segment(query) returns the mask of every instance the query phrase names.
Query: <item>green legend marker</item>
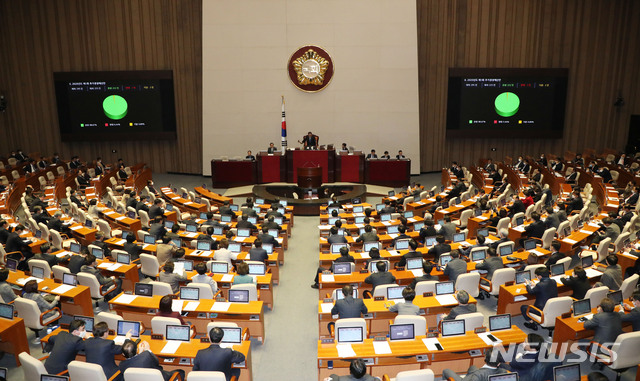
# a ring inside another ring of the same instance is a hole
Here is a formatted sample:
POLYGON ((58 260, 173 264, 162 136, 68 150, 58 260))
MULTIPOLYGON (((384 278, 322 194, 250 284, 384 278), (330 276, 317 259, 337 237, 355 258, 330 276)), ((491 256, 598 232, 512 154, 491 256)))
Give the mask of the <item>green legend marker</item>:
POLYGON ((123 97, 116 95, 111 95, 104 99, 102 106, 105 114, 109 119, 118 120, 124 118, 127 114, 128 110, 128 106, 127 102, 123 97))
POLYGON ((495 110, 497 114, 503 117, 510 117, 514 115, 518 112, 520 104, 520 100, 516 94, 509 92, 504 92, 497 96, 494 103, 495 105, 495 110))

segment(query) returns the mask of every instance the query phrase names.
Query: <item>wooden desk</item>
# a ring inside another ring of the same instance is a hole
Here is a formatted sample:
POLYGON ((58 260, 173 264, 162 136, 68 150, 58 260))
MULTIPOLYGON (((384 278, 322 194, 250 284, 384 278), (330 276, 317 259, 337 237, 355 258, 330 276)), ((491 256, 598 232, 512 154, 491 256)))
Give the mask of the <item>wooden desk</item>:
POLYGON ((233 202, 233 198, 226 197, 210 191, 203 187, 195 187, 194 189, 196 193, 202 197, 207 198, 210 202, 212 206, 215 205, 220 206, 226 201, 233 202))
MULTIPOLYGON (((256 338, 263 344, 265 339, 263 301, 254 301, 247 303, 230 303, 227 311, 219 310, 211 310, 214 304, 214 300, 203 300, 199 301, 199 306, 193 311, 189 311, 185 319, 194 324, 198 333, 203 334, 206 332, 206 326, 208 322, 215 321, 224 321, 237 323, 241 328, 248 328, 251 336, 256 338)), ((149 297, 137 296, 131 303, 127 304, 118 302, 118 298, 122 293, 109 302, 112 308, 126 320, 142 321, 145 326, 151 327, 151 319, 155 316, 161 296, 155 296, 149 297)))
POLYGON ((200 204, 184 198, 177 194, 173 192, 171 188, 167 187, 161 187, 161 193, 165 200, 175 206, 179 207, 183 210, 186 210, 197 215, 201 212, 207 212, 207 208, 205 204, 200 204))
POLYGON ((257 183, 256 168, 256 161, 238 160, 225 161, 223 160, 211 160, 211 172, 212 186, 218 188, 225 188, 245 185, 249 185, 257 183))
MULTIPOLYGON (((46 292, 54 295, 58 295, 61 297, 60 302, 62 312, 67 315, 76 315, 93 316, 93 305, 89 288, 85 286, 79 285, 68 291, 61 293, 54 291, 62 284, 56 283, 53 279, 47 278, 38 283, 38 290, 41 292, 46 292)), ((22 287, 23 284, 18 283, 18 279, 29 277, 24 272, 17 270, 19 271, 10 271, 7 281, 10 284, 22 287)))
MULTIPOLYGON (((468 351, 472 349, 477 349, 483 351, 491 347, 473 332, 468 332, 463 336, 437 338, 444 350, 440 351, 432 351, 427 348, 422 340, 425 336, 420 336, 411 341, 389 342, 392 354, 376 354, 373 345, 374 339, 366 339, 363 343, 351 344, 357 358, 367 358, 373 360, 373 364, 367 367, 371 375, 380 377, 384 374, 396 374, 400 371, 419 369, 432 369, 436 375, 441 375, 443 370, 448 368, 463 374, 470 365, 482 366, 484 362, 484 356, 471 357, 468 351)), ((338 356, 337 344, 324 344, 318 340, 318 380, 321 381, 333 373, 340 375, 349 374, 349 367, 351 358, 342 358, 338 356), (329 360, 333 362, 333 369, 328 369, 327 364, 329 360)), ((515 325, 509 330, 491 332, 495 337, 501 340, 505 346, 524 342, 526 334, 515 325)))
MULTIPOLYGON (((392 301, 376 301, 373 299, 363 299, 369 313, 365 316, 370 337, 387 335, 389 331, 389 322, 395 318, 398 314, 389 311, 389 307, 395 303, 392 301)), ((437 327, 437 314, 444 313, 448 313, 451 308, 458 305, 458 303, 446 304, 441 304, 435 296, 425 297, 421 295, 417 295, 413 301, 421 310, 421 315, 427 319, 427 326, 432 327, 437 327)), ((331 336, 327 329, 327 323, 336 321, 329 312, 323 312, 323 305, 328 309, 334 305, 334 303, 324 303, 321 299, 318 306, 319 334, 319 338, 330 338, 331 336)), ((469 304, 476 304, 477 300, 470 296, 469 304)))
POLYGON ((333 149, 329 150, 299 150, 289 150, 286 152, 287 170, 287 182, 292 183, 297 183, 297 168, 308 166, 320 166, 322 169, 322 183, 333 183, 335 180, 335 167, 334 163, 335 159, 335 152, 333 149))
POLYGON ((15 317, 11 320, 0 317, 0 350, 4 352, 13 353, 17 366, 21 366, 18 355, 23 352, 30 354, 29 344, 27 339, 25 326, 23 318, 15 317))
POLYGON ((338 181, 345 182, 364 183, 364 168, 365 158, 364 154, 341 153, 336 155, 336 177, 338 181))
POLYGON ((121 229, 129 231, 134 233, 143 228, 142 227, 140 219, 132 219, 125 215, 118 213, 111 209, 107 209, 109 210, 105 210, 101 213, 103 217, 110 225, 114 226, 114 225, 121 229))
POLYGON ((407 159, 398 160, 392 159, 394 160, 365 160, 365 183, 393 187, 400 187, 410 185, 410 178, 411 160, 407 159))
POLYGON ((286 162, 285 157, 280 151, 273 154, 269 154, 265 152, 260 152, 256 155, 257 161, 257 179, 259 183, 282 182, 286 182, 286 162))

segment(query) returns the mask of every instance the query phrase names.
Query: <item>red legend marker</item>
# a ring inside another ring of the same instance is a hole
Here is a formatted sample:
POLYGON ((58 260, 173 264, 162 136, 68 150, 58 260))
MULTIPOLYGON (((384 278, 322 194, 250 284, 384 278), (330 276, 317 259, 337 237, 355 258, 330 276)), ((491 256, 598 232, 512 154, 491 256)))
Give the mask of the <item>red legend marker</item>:
POLYGON ((494 124, 497 124, 499 122, 496 120, 494 120, 494 124))
POLYGON ((108 123, 104 123, 106 124, 104 125, 108 127, 108 123))

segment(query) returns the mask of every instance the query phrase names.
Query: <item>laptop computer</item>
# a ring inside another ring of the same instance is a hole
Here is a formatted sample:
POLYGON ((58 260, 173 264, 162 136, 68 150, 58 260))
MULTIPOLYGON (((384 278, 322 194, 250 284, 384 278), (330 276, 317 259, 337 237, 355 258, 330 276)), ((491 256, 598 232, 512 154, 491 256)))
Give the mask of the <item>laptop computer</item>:
POLYGON ((251 229, 249 228, 241 228, 237 229, 237 236, 240 237, 249 237, 251 234, 251 229))
POLYGON ((394 286, 386 288, 387 294, 386 296, 387 300, 402 300, 404 299, 402 295, 403 290, 407 287, 405 286, 394 286))
POLYGON ((185 228, 186 232, 193 233, 197 232, 197 225, 191 224, 187 224, 185 228))
POLYGON ((14 316, 14 306, 9 304, 1 303, 0 304, 0 317, 7 319, 12 320, 14 316))
POLYGON ((235 242, 230 242, 228 248, 231 252, 236 253, 240 253, 241 251, 241 247, 242 247, 241 243, 235 242))
POLYGON ((364 223, 364 219, 367 217, 363 216, 356 216, 355 219, 355 224, 362 224, 364 223))
POLYGON ((98 259, 103 259, 104 257, 104 250, 99 248, 92 248, 92 252, 91 253, 98 259))
POLYGON ((231 347, 234 345, 240 345, 242 342, 242 327, 220 327, 223 331, 223 337, 221 341, 220 346, 224 348, 231 347))
POLYGON ((415 222, 413 225, 414 231, 418 231, 421 230, 424 225, 424 222, 415 222))
POLYGON ((496 331, 510 329, 512 325, 511 320, 511 314, 501 314, 497 315, 489 316, 489 331, 496 331))
POLYGON ((554 377, 554 381, 581 381, 580 363, 573 363, 571 364, 563 365, 554 367, 553 370, 554 377))
POLYGON ((354 205, 353 208, 353 213, 363 213, 364 209, 363 211, 363 206, 361 205, 354 205))
POLYGON ((530 250, 534 250, 536 247, 536 240, 531 239, 529 240, 525 240, 524 243, 524 250, 528 251, 530 250))
POLYGON ((414 329, 415 329, 414 324, 389 324, 389 337, 390 341, 405 340, 414 340, 415 336, 414 329))
POLYGON ((553 264, 555 265, 551 265, 550 270, 551 276, 556 276, 561 275, 565 273, 564 266, 563 264, 553 264))
POLYGON ((593 261, 593 256, 589 255, 587 256, 582 258, 581 260, 581 264, 583 268, 589 268, 589 267, 593 266, 594 260, 593 261))
POLYGON ((134 288, 134 294, 138 296, 152 296, 153 294, 153 285, 151 284, 137 282, 139 283, 135 283, 134 288))
POLYGON ((18 261, 14 259, 8 258, 6 258, 5 261, 6 262, 5 265, 6 268, 12 271, 16 271, 17 269, 18 261))
POLYGON ((514 372, 510 373, 500 374, 488 376, 488 380, 491 381, 518 381, 519 377, 518 373, 514 372))
POLYGON ((181 247, 182 245, 182 240, 179 238, 174 238, 172 239, 171 240, 172 244, 176 246, 177 247, 181 247))
POLYGON ((224 231, 224 228, 221 226, 214 226, 213 233, 213 235, 222 235, 224 231))
POLYGON ((76 287, 78 283, 76 274, 67 273, 63 273, 62 283, 66 285, 72 286, 76 287))
MULTIPOLYGON (((336 289, 335 294, 336 301, 344 298, 344 296, 341 289, 336 289)), ((358 289, 354 288, 352 294, 354 298, 357 298, 358 296, 358 289)))
POLYGON ((198 250, 205 251, 210 251, 211 249, 211 242, 207 241, 197 241, 196 245, 196 249, 198 250))
POLYGON ((255 275, 253 276, 261 275, 265 275, 266 271, 266 267, 265 264, 261 263, 250 263, 249 265, 248 263, 249 271, 249 275, 255 275))
POLYGON ((69 381, 69 377, 67 376, 54 375, 46 374, 41 374, 40 379, 40 381, 69 381))
POLYGON ((448 255, 441 255, 439 258, 439 265, 442 267, 446 266, 446 264, 452 260, 452 256, 447 254, 448 255))
POLYGON ((395 245, 395 250, 405 250, 409 249, 409 239, 399 239, 401 240, 396 240, 395 245))
POLYGON ((367 253, 373 248, 381 249, 381 243, 379 242, 366 242, 364 243, 363 244, 363 252, 367 252, 367 253))
POLYGON ((360 343, 364 341, 364 333, 362 327, 338 327, 336 334, 336 343, 360 343))
POLYGON ((419 257, 415 257, 417 258, 410 258, 406 260, 406 270, 409 270, 422 269, 423 265, 423 258, 419 257))
POLYGON ((238 210, 239 212, 239 205, 235 204, 230 204, 229 206, 231 211, 237 212, 238 210))
POLYGON ((191 338, 191 331, 189 325, 166 325, 166 332, 165 339, 168 341, 173 341, 190 342, 191 338))
POLYGON ((83 316, 79 315, 76 315, 72 318, 75 320, 80 320, 84 321, 85 325, 85 330, 88 332, 93 332, 94 322, 94 318, 92 317, 83 316))
POLYGON ((164 222, 164 225, 167 230, 169 230, 173 227, 174 223, 173 221, 168 220, 164 222))
POLYGON ((414 216, 414 212, 412 211, 405 211, 404 214, 403 214, 405 218, 413 218, 414 216))
POLYGON ((608 298, 613 300, 614 304, 622 304, 623 302, 623 298, 621 289, 617 291, 609 292, 607 295, 608 298))
POLYGON ((499 253, 501 257, 504 256, 511 255, 513 252, 513 246, 511 245, 500 246, 500 253, 499 253))
POLYGON ((391 219, 391 215, 390 213, 380 214, 380 221, 382 222, 386 221, 390 221, 391 219))
POLYGON ((517 217, 515 221, 515 225, 518 226, 523 225, 524 221, 524 217, 517 217))
POLYGON ((334 243, 330 245, 330 250, 332 254, 339 254, 340 252, 340 248, 343 247, 347 247, 348 249, 349 245, 346 243, 334 243))
POLYGON ((81 246, 79 243, 72 242, 70 245, 69 251, 74 252, 72 253, 80 254, 81 246))
POLYGON ((221 215, 221 222, 231 222, 232 220, 232 216, 230 215, 221 215))
POLYGON ((211 262, 210 271, 213 273, 219 273, 224 274, 228 273, 228 263, 223 261, 213 261, 211 262))
POLYGON ((573 316, 575 317, 588 314, 591 312, 591 300, 589 299, 581 299, 583 300, 578 300, 573 302, 573 316))
POLYGON ((441 333, 442 337, 456 336, 465 334, 465 320, 442 320, 441 323, 441 333))
POLYGON ((39 279, 44 279, 44 268, 42 267, 36 266, 32 266, 31 273, 32 276, 39 279))
POLYGON ((116 259, 117 263, 119 263, 129 265, 131 260, 130 255, 131 254, 125 253, 117 253, 117 257, 116 259))
POLYGON ((483 261, 486 257, 486 253, 487 253, 486 249, 481 249, 483 250, 476 250, 471 252, 471 261, 478 262, 483 261))
POLYGON ((351 274, 351 263, 349 262, 338 262, 332 264, 332 270, 333 274, 351 274))
POLYGON ((515 280, 516 284, 521 284, 525 283, 525 280, 531 280, 531 272, 527 270, 525 271, 517 271, 515 280))
POLYGON ((155 244, 156 242, 156 237, 151 235, 147 235, 149 234, 145 235, 144 234, 143 241, 146 244, 155 244))
POLYGON ((387 234, 398 234, 399 232, 399 225, 392 225, 387 227, 387 234))
POLYGON ((454 294, 455 291, 454 282, 448 281, 444 281, 446 282, 439 282, 435 284, 435 287, 436 295, 443 295, 454 294))
POLYGON ((195 287, 180 287, 180 299, 183 300, 189 300, 196 301, 200 299, 199 294, 199 288, 195 287))
POLYGON ((249 302, 249 290, 229 290, 228 293, 228 301, 230 302, 247 303, 249 302))
POLYGON ((483 229, 478 229, 476 233, 477 236, 481 236, 488 237, 489 235, 489 229, 485 228, 483 229))
MULTIPOLYGON (((85 227, 90 228, 94 227, 93 226, 93 221, 89 219, 86 219, 85 222, 85 227)), ((135 218, 135 214, 134 212, 134 216, 135 218)), ((131 211, 130 213, 132 213, 131 211)))
POLYGON ((453 237, 453 242, 456 243, 465 241, 465 233, 455 233, 453 237))
POLYGON ((263 242, 262 247, 267 253, 268 254, 272 254, 273 252, 273 244, 271 243, 264 243, 263 242))
POLYGON ((429 247, 435 245, 436 243, 436 237, 426 237, 425 240, 425 247, 429 247))

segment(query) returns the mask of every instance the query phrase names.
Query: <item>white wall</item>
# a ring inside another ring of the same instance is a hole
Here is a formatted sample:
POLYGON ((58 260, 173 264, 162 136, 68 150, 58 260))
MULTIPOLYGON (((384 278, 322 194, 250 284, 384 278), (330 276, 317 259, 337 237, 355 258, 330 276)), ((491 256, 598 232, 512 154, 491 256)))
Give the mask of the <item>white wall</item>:
POLYGON ((220 156, 244 156, 249 149, 255 153, 272 142, 280 147, 281 95, 285 95, 289 148, 298 146, 297 141, 310 130, 319 135, 321 144, 345 142, 365 151, 375 148, 379 155, 386 149, 394 156, 400 148, 412 161, 412 174, 419 173, 419 140, 416 0, 203 0, 203 166, 205 175, 210 175, 210 160, 220 156), (292 53, 305 44, 322 46, 332 57, 335 71, 331 83, 319 93, 305 93, 292 86, 287 73, 287 62, 292 53))

